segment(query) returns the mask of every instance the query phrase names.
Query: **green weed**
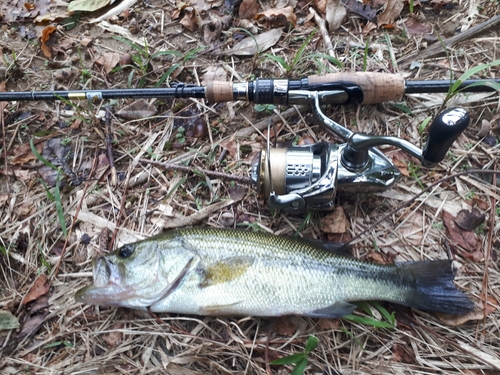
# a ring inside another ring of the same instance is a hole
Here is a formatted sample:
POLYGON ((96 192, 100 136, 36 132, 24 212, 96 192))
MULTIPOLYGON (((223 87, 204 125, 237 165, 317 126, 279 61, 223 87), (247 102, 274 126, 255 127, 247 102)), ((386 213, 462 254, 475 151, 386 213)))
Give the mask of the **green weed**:
POLYGON ((317 346, 319 342, 315 336, 309 336, 306 343, 306 347, 304 352, 287 356, 282 358, 277 359, 270 362, 271 365, 279 365, 296 364, 291 374, 294 375, 299 375, 303 374, 308 363, 308 356, 317 346))

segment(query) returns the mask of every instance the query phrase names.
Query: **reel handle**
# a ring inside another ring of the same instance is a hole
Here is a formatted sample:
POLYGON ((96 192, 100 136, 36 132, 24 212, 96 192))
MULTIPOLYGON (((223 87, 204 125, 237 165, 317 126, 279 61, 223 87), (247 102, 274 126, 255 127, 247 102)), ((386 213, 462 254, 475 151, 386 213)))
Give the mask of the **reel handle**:
POLYGON ((427 168, 432 168, 442 161, 451 146, 461 133, 466 129, 470 122, 470 117, 467 111, 462 108, 451 108, 440 113, 433 121, 429 129, 427 142, 422 152, 422 165, 427 168))

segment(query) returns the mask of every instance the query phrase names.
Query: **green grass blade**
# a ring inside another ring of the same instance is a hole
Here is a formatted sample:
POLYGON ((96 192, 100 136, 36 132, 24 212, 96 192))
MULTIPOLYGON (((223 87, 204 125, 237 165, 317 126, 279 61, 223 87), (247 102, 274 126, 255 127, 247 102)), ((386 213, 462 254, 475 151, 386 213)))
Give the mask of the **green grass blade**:
POLYGON ((318 338, 315 338, 317 337, 311 335, 310 337, 309 335, 306 345, 306 353, 310 353, 318 346, 319 342, 318 338))
POLYGON ((370 317, 365 317, 349 314, 342 317, 344 319, 353 322, 365 325, 372 326, 376 328, 394 328, 394 324, 387 323, 387 322, 380 321, 370 317))
POLYGON ((280 56, 278 56, 270 54, 264 54, 263 56, 275 61, 276 62, 282 66, 287 72, 290 70, 290 65, 280 56))
POLYGON ((304 373, 306 366, 307 368, 308 361, 307 357, 304 357, 301 361, 297 363, 291 374, 292 375, 301 375, 304 373))
POLYGON ((306 354, 304 353, 300 353, 291 355, 281 358, 277 359, 270 362, 271 365, 279 365, 294 364, 298 363, 304 359, 305 357, 306 359, 306 354))
POLYGON ((64 212, 61 198, 60 189, 60 172, 59 172, 56 179, 56 185, 54 191, 54 196, 55 202, 58 218, 64 237, 67 237, 67 229, 66 224, 64 218, 64 212))
POLYGON ((41 155, 36 149, 36 148, 34 145, 33 138, 31 138, 30 141, 30 146, 31 150, 37 159, 47 166, 54 170, 58 170, 59 169, 41 155))

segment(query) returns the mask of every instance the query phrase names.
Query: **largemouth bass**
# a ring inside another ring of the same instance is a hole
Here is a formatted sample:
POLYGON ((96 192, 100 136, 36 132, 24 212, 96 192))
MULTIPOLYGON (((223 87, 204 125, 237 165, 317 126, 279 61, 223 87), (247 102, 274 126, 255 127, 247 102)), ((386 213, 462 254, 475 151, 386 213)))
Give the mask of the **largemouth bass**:
POLYGON ((204 315, 231 315, 274 316, 295 314, 316 317, 340 317, 352 312, 356 306, 349 302, 372 300, 389 301, 424 310, 460 314, 468 311, 475 306, 453 283, 454 276, 451 261, 445 260, 401 263, 393 265, 375 265, 326 251, 320 242, 244 231, 221 229, 182 229, 165 233, 134 243, 126 245, 107 255, 93 260, 94 284, 83 288, 76 293, 76 300, 83 303, 144 309, 148 308, 152 311, 204 315))

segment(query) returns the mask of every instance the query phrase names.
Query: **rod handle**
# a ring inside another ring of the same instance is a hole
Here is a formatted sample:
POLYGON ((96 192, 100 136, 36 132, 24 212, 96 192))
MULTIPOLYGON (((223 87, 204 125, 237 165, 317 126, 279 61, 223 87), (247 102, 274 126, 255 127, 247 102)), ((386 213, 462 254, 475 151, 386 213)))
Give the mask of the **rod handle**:
POLYGON ((211 81, 206 84, 206 98, 209 103, 213 103, 233 101, 234 100, 233 91, 233 83, 225 81, 211 81))
POLYGON ((467 111, 462 108, 451 108, 440 113, 434 120, 429 128, 428 139, 422 153, 422 163, 424 167, 431 168, 433 167, 443 160, 447 152, 453 143, 458 137, 467 127, 470 121, 470 117, 467 111))
POLYGON ((349 82, 357 84, 361 87, 363 94, 363 100, 361 104, 371 104, 382 103, 388 101, 396 101, 401 99, 405 92, 405 82, 404 78, 396 74, 369 72, 342 72, 338 73, 331 73, 323 75, 313 75, 308 77, 309 85, 322 84, 333 82, 349 82))

